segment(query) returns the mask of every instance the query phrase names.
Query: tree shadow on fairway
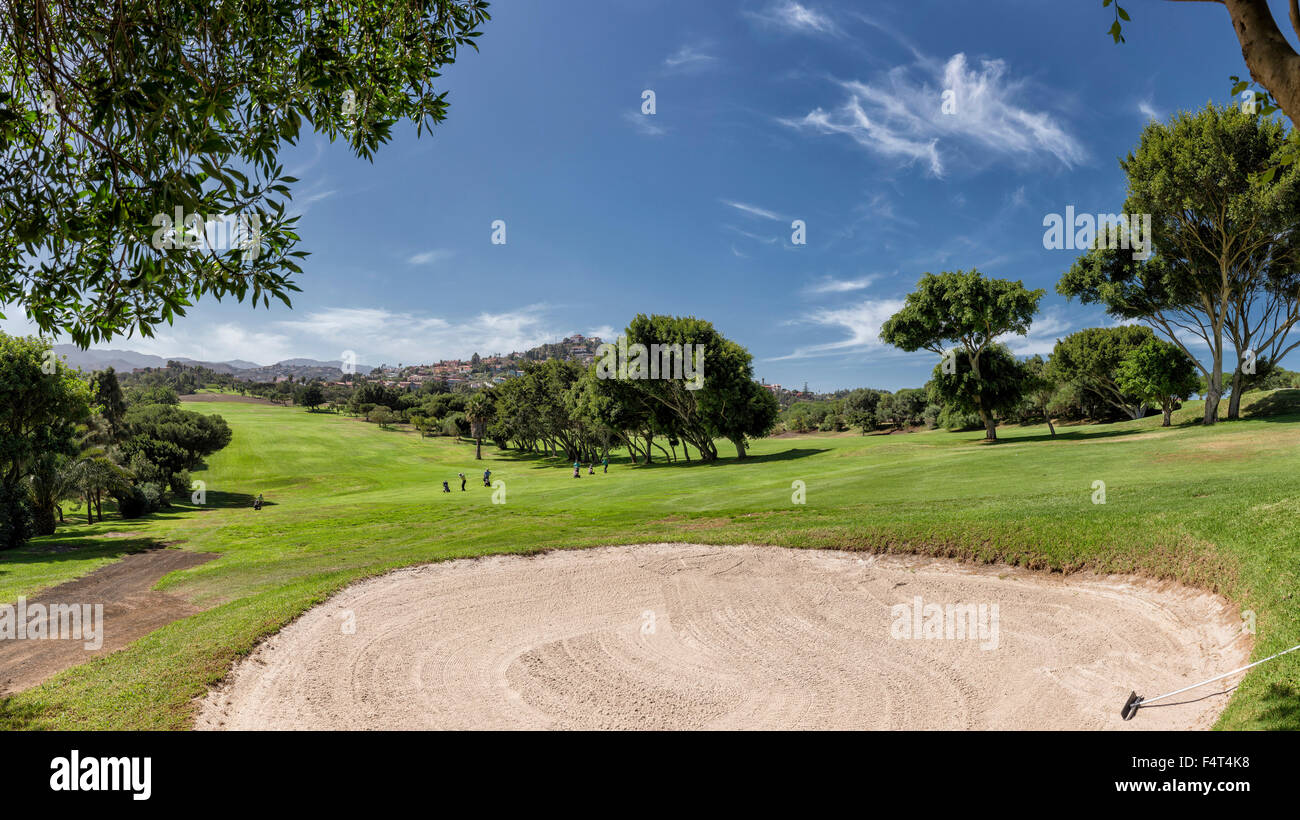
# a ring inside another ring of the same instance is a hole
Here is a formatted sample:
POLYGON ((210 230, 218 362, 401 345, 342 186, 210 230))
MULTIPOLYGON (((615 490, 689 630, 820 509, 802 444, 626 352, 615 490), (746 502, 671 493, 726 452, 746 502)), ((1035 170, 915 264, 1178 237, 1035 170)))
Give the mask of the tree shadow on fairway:
POLYGON ((638 469, 661 468, 687 468, 700 466, 715 467, 737 464, 742 465, 795 460, 827 452, 830 448, 794 448, 781 452, 755 455, 751 454, 742 459, 733 456, 719 456, 714 462, 706 462, 696 458, 688 462, 681 458, 675 461, 655 461, 648 465, 644 464, 635 465, 638 469))
MULTIPOLYGON (((256 494, 224 491, 207 491, 204 505, 181 504, 174 504, 172 506, 187 510, 201 510, 207 508, 225 509, 245 507, 251 509, 256 498, 256 494)), ((263 498, 263 507, 276 506, 275 502, 263 498)))
POLYGON ((1258 419, 1271 422, 1294 423, 1300 420, 1300 389, 1277 390, 1252 403, 1242 414, 1244 418, 1254 420, 1258 419))
POLYGON ((1174 423, 1169 427, 1145 427, 1133 429, 1092 431, 1072 429, 1058 431, 1055 438, 1046 433, 1027 436, 1005 437, 993 442, 986 442, 990 446, 1025 442, 1084 441, 1098 440, 1145 435, 1162 431, 1170 431, 1199 425, 1199 422, 1174 423))
POLYGON ((1263 706, 1259 721, 1264 724, 1264 728, 1276 730, 1300 730, 1300 691, 1288 684, 1275 682, 1270 684, 1267 690, 1259 699, 1263 706))
POLYGON ((129 554, 163 547, 167 544, 152 537, 137 537, 127 538, 113 537, 105 538, 104 533, 96 532, 80 535, 69 534, 44 536, 33 539, 25 546, 16 550, 0 551, 0 576, 12 573, 11 567, 30 564, 47 565, 70 561, 81 561, 91 558, 108 558, 117 559, 129 554))

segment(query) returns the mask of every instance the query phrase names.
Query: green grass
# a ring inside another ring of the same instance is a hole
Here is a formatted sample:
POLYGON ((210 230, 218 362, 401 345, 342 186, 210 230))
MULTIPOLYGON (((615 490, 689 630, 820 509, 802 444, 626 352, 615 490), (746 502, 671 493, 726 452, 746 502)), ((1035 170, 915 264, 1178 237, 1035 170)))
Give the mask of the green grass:
MULTIPOLYGON (((892 436, 812 435, 759 441, 746 461, 633 467, 623 459, 612 460, 609 474, 575 480, 564 463, 484 448, 484 462, 474 462, 472 444, 379 428, 347 417, 258 404, 198 403, 189 407, 223 415, 234 429, 234 442, 194 476, 207 482, 207 507, 182 506, 147 519, 71 525, 19 552, 0 554, 0 600, 6 601, 84 574, 132 549, 154 542, 222 554, 213 562, 165 577, 158 587, 206 608, 115 653, 75 668, 0 704, 0 726, 11 728, 171 729, 188 727, 198 698, 261 639, 353 580, 400 566, 464 556, 636 542, 762 543, 797 547, 912 552, 1059 571, 1135 572, 1210 588, 1258 615, 1257 658, 1300 642, 1300 602, 1294 597, 1300 561, 1300 390, 1261 396, 1255 406, 1290 413, 1201 428, 1196 402, 1179 412, 1173 429, 1160 429, 1158 418, 1117 424, 1063 427, 1051 442, 1044 427, 1003 427, 998 445, 981 444, 981 433, 931 432, 892 436), (506 483, 507 503, 495 506, 480 479, 484 465, 506 483), (806 482, 806 505, 791 503, 791 483, 806 482), (1107 504, 1091 503, 1094 480, 1106 482, 1107 504), (260 491, 270 503, 258 514, 249 502, 260 491), (465 494, 453 479, 460 470, 471 479, 465 494), (443 479, 452 481, 452 495, 440 492, 443 479)), ((1299 652, 1249 672, 1218 724, 1222 728, 1300 728, 1299 652)))

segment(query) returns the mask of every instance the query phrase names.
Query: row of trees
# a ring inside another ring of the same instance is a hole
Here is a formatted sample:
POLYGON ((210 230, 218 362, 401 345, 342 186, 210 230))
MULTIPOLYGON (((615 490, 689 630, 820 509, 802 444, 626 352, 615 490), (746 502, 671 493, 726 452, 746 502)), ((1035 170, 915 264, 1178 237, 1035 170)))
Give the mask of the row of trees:
POLYGON ((472 394, 399 391, 377 383, 359 383, 346 400, 347 411, 383 425, 403 419, 425 434, 469 435, 475 439, 478 458, 484 438, 499 446, 587 461, 603 459, 613 447, 625 447, 636 462, 652 463, 656 450, 668 459, 690 458, 691 448, 706 462, 717 459, 716 440, 731 440, 740 458, 745 458, 748 440, 769 434, 780 412, 775 397, 753 378, 751 354, 739 345, 725 338, 709 322, 691 317, 637 315, 624 332, 629 352, 644 346, 644 362, 629 361, 625 379, 601 372, 599 361, 588 366, 558 358, 524 362, 523 375, 472 394), (648 361, 652 344, 661 354, 656 371, 667 374, 690 372, 690 367, 702 362, 705 374, 698 385, 681 378, 649 378, 648 361), (688 363, 686 351, 694 351, 688 363))
POLYGON ((1059 281, 1058 292, 1086 303, 1103 305, 1111 316, 1133 325, 1085 330, 1059 341, 1049 361, 1019 362, 997 340, 1027 333, 1043 293, 1016 282, 985 278, 976 270, 925 274, 899 312, 882 325, 881 339, 906 351, 928 350, 944 358, 928 388, 931 400, 959 413, 978 416, 989 440, 996 439, 996 419, 1013 414, 1028 399, 1048 418, 1063 389, 1077 399, 1137 417, 1158 406, 1168 422, 1175 403, 1198 391, 1205 395, 1204 424, 1216 423, 1221 396, 1230 393, 1228 418, 1239 418, 1242 394, 1279 371, 1280 360, 1299 344, 1290 333, 1300 319, 1300 167, 1280 162, 1300 141, 1277 121, 1233 107, 1209 106, 1197 113, 1179 113, 1168 123, 1148 124, 1135 151, 1120 163, 1128 178, 1127 216, 1151 215, 1151 235, 1140 243, 1123 220, 1096 233, 1092 246, 1059 281), (1200 340, 1208 353, 1205 363, 1191 353, 1189 339, 1200 340), (1225 354, 1229 344, 1237 352, 1225 383, 1225 354))
POLYGON ((86 378, 54 355, 49 343, 35 337, 19 338, 0 333, 0 549, 19 547, 33 535, 50 535, 64 519, 63 501, 75 499, 84 505, 88 523, 103 519, 105 501, 111 499, 123 517, 139 516, 168 504, 172 493, 187 493, 190 487, 189 471, 201 465, 203 458, 228 444, 232 433, 222 418, 181 410, 174 391, 163 385, 142 386, 128 396, 111 368, 86 378))

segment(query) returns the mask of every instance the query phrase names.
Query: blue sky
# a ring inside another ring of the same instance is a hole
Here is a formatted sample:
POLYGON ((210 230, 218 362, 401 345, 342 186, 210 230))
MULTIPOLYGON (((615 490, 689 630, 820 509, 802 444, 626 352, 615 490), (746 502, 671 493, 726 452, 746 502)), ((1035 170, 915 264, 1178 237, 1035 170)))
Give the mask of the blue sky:
MULTIPOLYGON (((215 360, 336 359, 351 349, 363 363, 410 363, 520 349, 573 332, 611 335, 638 312, 697 315, 752 351, 757 375, 771 382, 820 389, 920 386, 928 377, 932 355, 900 353, 879 343, 878 329, 924 272, 973 268, 1049 291, 1029 337, 1011 341, 1017 353, 1048 352, 1058 336, 1108 322, 1098 309, 1067 304, 1053 289, 1076 252, 1043 249, 1043 217, 1072 205, 1081 213, 1118 212, 1125 186, 1116 158, 1130 151, 1148 119, 1229 99, 1229 75, 1247 73, 1225 9, 1220 4, 1129 1, 1128 44, 1115 46, 1106 32, 1112 15, 1098 0, 915 0, 863 3, 778 0, 532 2, 495 2, 478 53, 466 52, 442 79, 451 104, 449 120, 421 139, 403 125, 372 165, 312 134, 284 154, 285 165, 301 179, 295 194, 307 262, 293 310, 206 301, 154 339, 127 338, 98 346, 215 360), (805 221, 807 244, 791 244, 792 220, 805 221), (506 244, 491 243, 491 223, 506 222, 506 244), (941 112, 943 90, 954 89, 955 115, 941 112), (655 114, 641 114, 644 90, 655 92, 655 114)), ((27 331, 18 313, 7 311, 6 331, 27 331)))

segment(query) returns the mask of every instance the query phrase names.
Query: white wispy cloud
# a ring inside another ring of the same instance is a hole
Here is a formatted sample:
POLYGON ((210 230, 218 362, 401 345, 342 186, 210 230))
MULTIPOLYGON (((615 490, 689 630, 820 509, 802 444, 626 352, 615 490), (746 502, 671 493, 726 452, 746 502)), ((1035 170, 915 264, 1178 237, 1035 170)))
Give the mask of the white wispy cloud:
POLYGON ((781 0, 758 12, 747 12, 748 16, 765 26, 796 33, 813 34, 838 34, 841 30, 828 15, 793 0, 781 0))
POLYGON ((733 208, 751 215, 774 221, 783 221, 784 217, 773 211, 757 206, 745 203, 727 200, 722 200, 723 203, 733 208))
POLYGON ((444 249, 432 249, 427 251, 417 253, 413 255, 407 260, 409 264, 416 265, 424 265, 443 261, 454 256, 455 251, 444 249))
POLYGON ((844 338, 832 342, 799 347, 789 354, 771 359, 768 361, 784 361, 847 353, 866 353, 880 351, 889 347, 879 337, 881 325, 904 306, 902 299, 867 299, 855 305, 844 307, 819 309, 804 316, 798 323, 839 330, 845 334, 844 338))
POLYGON ((1150 99, 1137 101, 1137 110, 1146 121, 1163 121, 1165 117, 1162 112, 1158 110, 1150 99))
POLYGON ((639 111, 628 111, 623 114, 623 119, 642 135, 656 137, 667 134, 667 129, 655 122, 656 115, 643 114, 639 111))
POLYGON ((873 276, 867 276, 849 280, 835 279, 831 277, 825 277, 821 280, 805 287, 804 292, 811 295, 839 294, 863 290, 869 287, 879 277, 873 276))
POLYGON ((665 68, 676 70, 685 70, 702 68, 717 62, 718 58, 705 52, 698 46, 684 45, 676 51, 664 59, 665 68))
POLYGON ((817 107, 802 117, 782 118, 778 121, 797 129, 849 137, 864 148, 886 159, 924 164, 931 174, 942 177, 951 160, 974 169, 992 159, 1012 160, 1051 159, 1069 168, 1087 160, 1086 149, 1050 112, 1022 107, 1020 100, 1044 99, 1044 94, 1032 93, 1028 81, 1012 77, 1004 60, 983 59, 973 66, 961 52, 943 64, 927 59, 893 69, 872 82, 844 81, 837 83, 847 97, 835 108, 817 107), (951 91, 952 113, 943 113, 944 91, 951 91))

